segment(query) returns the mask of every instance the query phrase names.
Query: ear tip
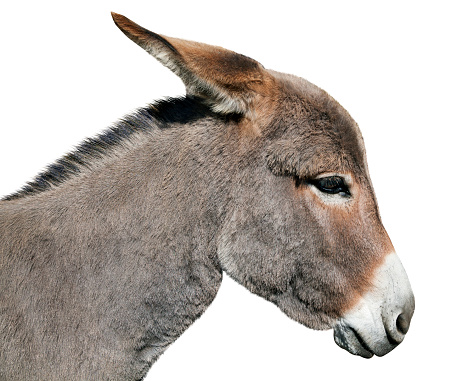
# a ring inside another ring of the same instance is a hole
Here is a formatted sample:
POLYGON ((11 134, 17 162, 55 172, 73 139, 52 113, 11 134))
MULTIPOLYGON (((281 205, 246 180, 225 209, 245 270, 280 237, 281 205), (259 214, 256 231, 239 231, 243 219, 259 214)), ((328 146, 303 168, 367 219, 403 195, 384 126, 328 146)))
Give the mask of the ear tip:
POLYGON ((121 21, 123 22, 129 19, 126 18, 126 17, 120 14, 113 12, 111 12, 111 17, 112 15, 113 21, 117 24, 121 22, 121 21))

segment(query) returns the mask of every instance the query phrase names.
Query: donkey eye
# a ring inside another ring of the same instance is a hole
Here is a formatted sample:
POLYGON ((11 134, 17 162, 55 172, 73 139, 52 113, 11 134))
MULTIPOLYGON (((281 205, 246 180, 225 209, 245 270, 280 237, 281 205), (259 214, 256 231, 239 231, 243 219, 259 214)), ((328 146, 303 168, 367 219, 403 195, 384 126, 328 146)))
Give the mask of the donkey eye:
POLYGON ((309 182, 322 192, 330 194, 340 194, 344 196, 350 196, 351 194, 349 189, 343 178, 338 176, 332 176, 328 177, 325 177, 317 179, 311 180, 309 182))

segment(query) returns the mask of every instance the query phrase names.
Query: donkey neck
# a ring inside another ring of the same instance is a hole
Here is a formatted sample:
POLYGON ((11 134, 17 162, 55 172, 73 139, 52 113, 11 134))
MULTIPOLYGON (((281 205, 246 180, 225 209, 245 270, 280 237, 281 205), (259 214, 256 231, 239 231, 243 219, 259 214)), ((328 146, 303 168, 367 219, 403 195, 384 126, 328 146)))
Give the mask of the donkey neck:
MULTIPOLYGON (((165 128, 159 128, 163 120, 142 130, 96 159, 77 174, 44 191, 37 191, 0 203, 0 208, 17 222, 15 229, 24 249, 23 253, 37 252, 33 267, 36 276, 43 278, 39 297, 48 308, 48 317, 42 319, 49 327, 59 322, 49 320, 53 310, 59 310, 59 300, 51 295, 74 295, 70 303, 66 301, 64 314, 78 316, 84 310, 83 318, 92 321, 85 327, 94 327, 88 332, 76 332, 79 337, 100 334, 93 338, 99 349, 109 345, 112 351, 127 349, 133 358, 141 358, 144 364, 149 364, 197 318, 201 315, 214 298, 221 282, 222 272, 217 258, 215 235, 221 220, 220 215, 225 196, 220 192, 206 166, 201 159, 206 154, 199 151, 200 143, 195 141, 213 133, 208 128, 220 128, 207 116, 183 127, 177 121, 165 123, 165 128), (57 283, 62 277, 73 281, 57 283), (109 311, 99 316, 107 305, 109 311), (55 289, 66 287, 71 290, 55 289)), ((65 327, 68 337, 75 333, 65 327)), ((210 147, 210 155, 216 150, 210 147)))

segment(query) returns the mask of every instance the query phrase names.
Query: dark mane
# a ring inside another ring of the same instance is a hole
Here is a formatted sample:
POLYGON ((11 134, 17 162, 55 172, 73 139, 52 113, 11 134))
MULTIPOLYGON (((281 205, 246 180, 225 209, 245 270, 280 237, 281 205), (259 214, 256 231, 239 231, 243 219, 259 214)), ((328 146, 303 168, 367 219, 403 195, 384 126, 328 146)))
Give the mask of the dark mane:
POLYGON ((139 132, 149 130, 153 128, 163 128, 173 123, 186 123, 214 115, 212 111, 196 97, 187 96, 178 98, 170 98, 158 101, 146 107, 141 108, 121 119, 111 127, 95 137, 86 139, 71 152, 57 160, 19 190, 11 195, 6 196, 1 200, 14 200, 45 191, 64 182, 68 179, 79 174, 82 168, 89 168, 91 160, 101 158, 113 148, 121 145, 139 132))

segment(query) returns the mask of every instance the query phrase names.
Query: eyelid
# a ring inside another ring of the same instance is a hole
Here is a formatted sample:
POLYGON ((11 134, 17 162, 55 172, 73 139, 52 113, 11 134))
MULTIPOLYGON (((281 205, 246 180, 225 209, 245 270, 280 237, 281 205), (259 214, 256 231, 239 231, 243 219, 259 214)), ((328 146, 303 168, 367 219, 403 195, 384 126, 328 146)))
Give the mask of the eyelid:
POLYGON ((347 173, 330 172, 326 172, 324 173, 318 174, 317 176, 313 177, 313 180, 320 180, 323 178, 334 177, 338 177, 342 178, 349 189, 353 186, 353 182, 351 174, 347 173))

